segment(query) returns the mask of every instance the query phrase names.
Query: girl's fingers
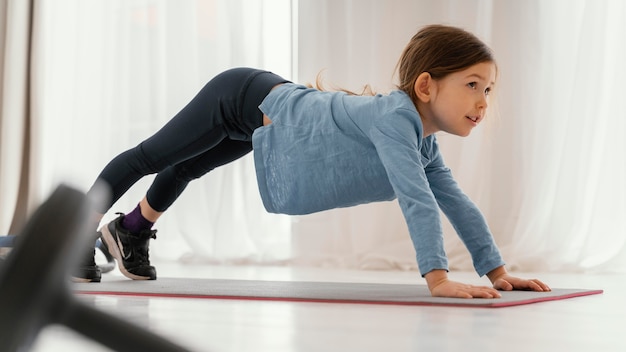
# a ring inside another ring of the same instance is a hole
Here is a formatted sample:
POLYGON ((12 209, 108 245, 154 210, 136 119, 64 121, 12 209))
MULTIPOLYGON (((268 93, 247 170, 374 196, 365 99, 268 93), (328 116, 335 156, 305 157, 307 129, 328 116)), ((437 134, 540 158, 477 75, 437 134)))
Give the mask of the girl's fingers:
POLYGON ((489 287, 475 286, 477 287, 473 287, 472 291, 469 293, 475 298, 500 298, 501 294, 496 290, 490 287, 489 287))
POLYGON ((550 287, 544 283, 539 280, 535 279, 531 280, 534 284, 541 288, 541 291, 547 291, 545 292, 551 291, 550 287))
POLYGON ((506 291, 510 291, 514 289, 514 287, 511 283, 506 280, 502 279, 501 279, 497 281, 496 282, 495 288, 506 291))

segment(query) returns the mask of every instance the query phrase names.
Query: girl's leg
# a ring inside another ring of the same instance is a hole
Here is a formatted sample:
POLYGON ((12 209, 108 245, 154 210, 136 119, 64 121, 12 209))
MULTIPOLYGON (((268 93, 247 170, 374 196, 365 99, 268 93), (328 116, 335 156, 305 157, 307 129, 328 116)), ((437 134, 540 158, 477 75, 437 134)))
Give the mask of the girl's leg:
MULTIPOLYGON (((262 114, 258 108, 264 98, 275 85, 288 82, 280 77, 268 72, 241 68, 227 71, 210 81, 190 104, 157 133, 133 149, 122 154, 108 165, 100 177, 112 186, 113 196, 105 211, 133 184, 145 174, 159 172, 144 199, 139 206, 144 219, 153 222, 177 199, 190 180, 197 178, 216 167, 237 159, 252 150, 251 137, 254 130, 263 124, 262 114)), ((134 279, 156 279, 156 271, 148 262, 148 243, 156 231, 146 229, 134 234, 124 230, 120 223, 124 215, 102 228, 102 237, 112 255, 116 257, 123 273, 134 279), (120 245, 125 242, 124 247, 131 252, 125 252, 120 245)))
MULTIPOLYGON (((236 84, 235 80, 224 82, 225 72, 207 83, 195 97, 176 115, 162 128, 154 135, 134 148, 123 152, 108 163, 102 171, 89 192, 98 194, 98 190, 104 183, 109 189, 110 193, 106 203, 102 203, 94 216, 94 229, 103 216, 118 199, 135 183, 143 176, 161 171, 170 166, 202 153, 217 144, 227 136, 228 132, 225 127, 226 116, 234 111, 232 102, 237 94, 231 92, 241 90, 235 87, 228 92, 223 87, 229 83, 231 87, 236 84)), ((78 281, 99 282, 101 274, 94 260, 95 251, 91 248, 81 266, 75 271, 74 276, 78 281)))
POLYGON ((103 205, 99 212, 103 214, 135 183, 145 175, 157 173, 171 166, 202 153, 216 145, 227 136, 220 105, 227 105, 216 93, 215 81, 211 81, 198 93, 194 99, 155 134, 135 147, 120 154, 108 163, 97 178, 102 181, 110 187, 111 195, 109 202, 103 205), (216 108, 210 109, 211 105, 216 108))
POLYGON ((144 198, 140 201, 139 205, 141 214, 145 219, 153 223, 155 223, 158 219, 164 212, 161 212, 154 209, 149 204, 146 196, 144 196, 144 198))
POLYGON ((218 167, 231 162, 249 153, 252 149, 251 142, 237 141, 228 139, 224 139, 218 145, 201 155, 168 168, 157 175, 146 195, 140 202, 139 206, 141 214, 145 219, 153 223, 162 215, 184 190, 189 182, 200 177, 218 167))
POLYGON ((239 68, 226 71, 208 82, 191 102, 186 106, 159 131, 136 147, 121 154, 112 160, 103 170, 97 179, 110 186, 111 198, 98 212, 103 215, 133 184, 145 175, 156 173, 199 155, 214 147, 225 138, 241 141, 250 141, 254 130, 262 125, 262 114, 258 108, 264 98, 275 85, 288 81, 269 72, 246 68, 239 68))

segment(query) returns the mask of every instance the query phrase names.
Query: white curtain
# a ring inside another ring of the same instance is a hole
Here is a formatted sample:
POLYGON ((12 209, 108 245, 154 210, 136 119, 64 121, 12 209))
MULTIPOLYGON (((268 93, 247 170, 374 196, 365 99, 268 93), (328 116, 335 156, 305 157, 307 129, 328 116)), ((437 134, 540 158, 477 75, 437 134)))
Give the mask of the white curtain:
MULTIPOLYGON (((535 269, 626 271, 626 140, 621 136, 626 127, 626 115, 621 106, 626 89, 623 83, 626 78, 626 3, 622 1, 580 1, 537 1, 537 11, 526 19, 538 21, 534 28, 527 24, 515 36, 528 38, 524 46, 514 51, 518 54, 517 65, 503 65, 503 77, 507 96, 507 109, 503 111, 502 121, 508 120, 509 138, 501 138, 502 144, 513 141, 512 157, 518 170, 514 200, 520 209, 509 216, 510 256, 518 267, 535 269)), ((513 48, 502 32, 498 38, 499 53, 513 48)), ((519 8, 504 9, 512 21, 518 21, 519 8)), ((511 25, 503 20, 500 25, 511 25)))
MULTIPOLYGON (((321 69, 328 83, 355 90, 369 83, 381 94, 393 89, 395 65, 407 40, 424 24, 441 23, 460 26, 474 32, 494 49, 499 64, 499 81, 489 120, 467 138, 439 135, 445 159, 464 190, 481 207, 511 268, 522 270, 583 270, 626 271, 626 212, 625 117, 621 107, 626 79, 626 3, 620 0, 490 0, 265 0, 168 1, 164 0, 57 0, 37 3, 38 32, 33 59, 38 85, 33 88, 37 101, 33 122, 33 153, 37 171, 33 188, 42 198, 61 180, 87 189, 102 167, 116 154, 146 138, 174 114, 215 74, 229 67, 245 65, 268 69, 300 83, 312 82, 321 69)), ((362 268, 415 269, 414 252, 396 202, 379 203, 291 218, 264 213, 259 198, 250 157, 195 181, 158 224, 159 238, 150 248, 153 258, 214 262, 274 263, 278 262, 362 268)), ((446 223, 446 247, 453 269, 472 269, 468 254, 446 223)), ((147 178, 135 186, 112 210, 125 212, 135 207, 152 178, 147 178)))
MULTIPOLYGON (((38 42, 37 73, 41 83, 37 87, 41 107, 36 117, 36 153, 41 170, 38 175, 42 198, 61 181, 86 190, 111 158, 152 134, 187 103, 209 79, 223 70, 237 66, 250 66, 269 70, 291 79, 291 5, 289 0, 188 0, 180 1, 158 0, 57 0, 41 2, 39 7, 42 35, 38 42)), ((238 261, 256 262, 284 260, 290 253, 289 218, 267 214, 263 209, 257 189, 251 156, 213 172, 202 179, 191 183, 183 195, 157 224, 158 239, 151 244, 151 257, 157 259, 201 259, 219 262, 238 261)), ((116 212, 127 212, 133 209, 145 193, 153 177, 146 177, 135 185, 111 210, 104 220, 110 222, 116 212)))
MULTIPOLYGON (((423 25, 437 23, 456 25, 474 32, 493 48, 499 64, 499 81, 489 120, 465 139, 441 134, 439 138, 445 159, 462 187, 484 212, 511 269, 570 271, 589 270, 626 271, 626 166, 626 140, 622 138, 626 117, 620 104, 625 93, 626 25, 626 4, 622 1, 562 1, 414 0, 368 1, 300 0, 298 79, 312 82, 321 68, 328 83, 356 90, 368 82, 381 93, 393 88, 392 71, 406 42, 423 25)), ((397 204, 392 202, 332 211, 299 218, 294 227, 294 252, 300 262, 366 268, 415 268, 414 254, 397 204)), ((469 255, 446 222, 446 248, 453 269, 472 270, 469 255)))

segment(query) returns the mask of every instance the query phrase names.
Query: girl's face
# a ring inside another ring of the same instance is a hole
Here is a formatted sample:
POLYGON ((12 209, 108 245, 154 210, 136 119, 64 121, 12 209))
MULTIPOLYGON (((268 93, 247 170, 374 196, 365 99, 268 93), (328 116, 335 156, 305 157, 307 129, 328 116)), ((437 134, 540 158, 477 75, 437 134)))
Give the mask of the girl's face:
POLYGON ((464 70, 450 74, 441 79, 434 80, 426 72, 425 82, 416 81, 415 90, 421 89, 422 96, 418 93, 419 100, 418 108, 424 127, 424 134, 427 136, 438 131, 442 131, 459 136, 466 136, 470 134, 471 130, 479 124, 485 116, 488 105, 489 95, 495 83, 496 75, 496 67, 494 63, 484 62, 472 66, 464 70))

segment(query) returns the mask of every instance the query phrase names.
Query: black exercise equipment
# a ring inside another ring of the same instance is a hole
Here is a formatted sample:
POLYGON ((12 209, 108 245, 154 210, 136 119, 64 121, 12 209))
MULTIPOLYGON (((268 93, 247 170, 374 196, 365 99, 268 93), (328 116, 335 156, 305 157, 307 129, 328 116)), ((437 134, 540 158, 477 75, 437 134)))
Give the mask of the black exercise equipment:
POLYGON ((69 274, 81 258, 81 249, 86 248, 90 239, 84 235, 88 230, 86 221, 95 207, 95 202, 84 194, 61 184, 53 193, 35 212, 27 223, 23 231, 16 239, 14 247, 4 261, 0 262, 0 352, 28 351, 42 327, 51 324, 62 324, 114 350, 131 352, 144 351, 188 351, 188 350, 142 328, 89 306, 73 297, 69 285, 69 274))

